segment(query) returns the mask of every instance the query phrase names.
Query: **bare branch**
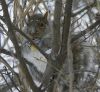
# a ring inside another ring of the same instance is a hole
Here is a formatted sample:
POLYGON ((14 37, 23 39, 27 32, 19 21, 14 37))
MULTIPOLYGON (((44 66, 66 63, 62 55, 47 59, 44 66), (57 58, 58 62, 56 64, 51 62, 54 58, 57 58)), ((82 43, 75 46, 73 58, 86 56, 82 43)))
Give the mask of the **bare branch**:
POLYGON ((8 11, 8 10, 5 0, 1 0, 1 3, 3 11, 4 16, 7 23, 8 29, 8 33, 12 42, 13 42, 16 52, 18 58, 21 65, 21 68, 23 72, 24 72, 27 79, 27 81, 29 84, 32 90, 33 91, 37 92, 41 92, 41 90, 37 87, 33 81, 33 80, 30 74, 24 61, 22 57, 21 50, 18 44, 15 33, 14 32, 10 18, 8 11))
POLYGON ((72 43, 80 38, 86 34, 91 31, 97 26, 100 24, 100 20, 97 21, 91 25, 86 29, 82 31, 73 37, 71 40, 72 43))
POLYGON ((72 13, 72 17, 74 17, 86 10, 88 10, 90 8, 95 6, 96 5, 96 1, 93 2, 93 3, 83 8, 75 13, 72 13))

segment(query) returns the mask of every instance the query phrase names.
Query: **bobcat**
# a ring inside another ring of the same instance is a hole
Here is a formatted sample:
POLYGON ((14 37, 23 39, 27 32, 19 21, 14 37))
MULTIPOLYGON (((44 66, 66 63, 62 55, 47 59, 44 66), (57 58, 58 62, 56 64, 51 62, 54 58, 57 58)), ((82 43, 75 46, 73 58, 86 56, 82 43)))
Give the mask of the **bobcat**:
POLYGON ((31 13, 28 14, 27 29, 27 33, 34 41, 41 49, 45 51, 49 49, 50 48, 51 48, 52 39, 52 35, 50 23, 47 19, 48 15, 48 13, 47 11, 44 15, 40 14, 29 14, 31 13))

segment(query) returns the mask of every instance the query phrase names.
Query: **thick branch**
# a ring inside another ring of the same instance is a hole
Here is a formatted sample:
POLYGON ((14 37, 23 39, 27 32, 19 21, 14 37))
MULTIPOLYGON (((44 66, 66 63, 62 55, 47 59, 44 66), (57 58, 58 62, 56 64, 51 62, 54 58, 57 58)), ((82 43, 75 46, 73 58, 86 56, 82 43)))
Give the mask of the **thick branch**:
MULTIPOLYGON (((56 70, 55 67, 59 70, 62 68, 62 64, 63 65, 67 55, 64 53, 67 52, 67 44, 68 38, 70 27, 71 22, 71 18, 72 4, 73 0, 66 0, 66 4, 64 16, 64 23, 63 27, 62 38, 61 49, 59 54, 55 59, 54 61, 53 59, 53 63, 51 60, 51 65, 54 67, 49 66, 49 68, 47 65, 48 69, 45 73, 44 72, 45 76, 43 80, 43 83, 47 82, 45 83, 47 84, 49 80, 50 79, 46 77, 48 77, 48 73, 50 77, 53 76, 53 72, 55 75, 54 75, 57 79, 57 76, 59 72, 59 71, 56 70)), ((54 17, 60 18, 58 16, 60 15, 54 17)), ((58 31, 60 30, 56 30, 54 31, 58 31)), ((57 25, 60 23, 56 24, 57 25)), ((52 83, 54 83, 53 81, 52 83)), ((55 24, 54 25, 55 27, 55 24)))
MULTIPOLYGON (((53 29, 53 38, 52 47, 52 51, 51 56, 55 58, 55 57, 58 53, 60 46, 60 23, 62 8, 62 0, 56 0, 55 3, 55 9, 54 16, 53 29)), ((52 60, 48 60, 50 61, 47 65, 46 70, 43 77, 43 83, 44 85, 42 86, 46 86, 44 87, 48 86, 50 77, 51 77, 53 72, 52 73, 53 69, 51 65, 50 64, 54 61, 52 60)), ((50 88, 50 89, 48 92, 51 91, 50 92, 54 92, 50 90, 52 90, 54 88, 50 88)))
POLYGON ((51 50, 55 53, 53 54, 58 54, 58 53, 60 46, 60 22, 62 10, 62 0, 56 0, 55 5, 54 19, 53 26, 53 50, 51 50))
POLYGON ((8 8, 6 4, 5 0, 1 0, 1 3, 3 11, 4 17, 6 21, 8 28, 8 33, 12 42, 13 42, 16 52, 18 58, 21 65, 21 68, 23 72, 24 72, 27 79, 27 81, 29 84, 32 90, 32 91, 37 92, 41 92, 37 87, 33 81, 31 76, 28 70, 23 58, 22 57, 21 50, 18 44, 15 33, 14 33, 12 25, 8 11, 8 8))
POLYGON ((63 63, 66 57, 66 54, 65 54, 67 51, 67 47, 68 37, 70 29, 71 20, 71 16, 72 4, 73 0, 66 0, 65 12, 64 17, 63 31, 62 34, 62 40, 60 53, 58 57, 59 58, 63 58, 61 59, 63 60, 59 61, 63 63))

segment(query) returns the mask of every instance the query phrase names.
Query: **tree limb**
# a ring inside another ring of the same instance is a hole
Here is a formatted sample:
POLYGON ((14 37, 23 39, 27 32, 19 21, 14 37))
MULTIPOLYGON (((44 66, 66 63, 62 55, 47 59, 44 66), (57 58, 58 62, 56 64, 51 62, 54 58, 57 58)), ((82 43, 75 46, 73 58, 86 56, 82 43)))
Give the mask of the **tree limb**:
POLYGON ((96 1, 95 0, 92 4, 88 5, 75 13, 72 13, 72 17, 74 17, 86 10, 87 10, 92 7, 96 5, 96 1))
POLYGON ((8 29, 8 33, 11 40, 15 48, 17 56, 21 65, 21 70, 22 68, 23 74, 24 72, 27 79, 27 83, 28 81, 29 85, 33 92, 41 92, 41 90, 37 87, 33 81, 31 76, 28 70, 23 58, 22 57, 21 50, 18 44, 15 33, 14 32, 10 18, 8 11, 8 8, 6 4, 5 0, 1 0, 2 10, 3 8, 3 14, 7 24, 8 29))

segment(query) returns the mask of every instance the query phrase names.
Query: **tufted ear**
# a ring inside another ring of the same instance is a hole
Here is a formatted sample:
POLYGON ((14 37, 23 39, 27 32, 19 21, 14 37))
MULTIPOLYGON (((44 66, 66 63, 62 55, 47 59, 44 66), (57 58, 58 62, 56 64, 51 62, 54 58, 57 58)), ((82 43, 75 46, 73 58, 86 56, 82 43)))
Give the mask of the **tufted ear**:
POLYGON ((47 11, 44 15, 44 19, 46 19, 47 21, 48 13, 47 11))
POLYGON ((28 14, 27 15, 29 21, 34 15, 34 13, 32 9, 28 12, 28 14))
POLYGON ((33 10, 31 10, 27 13, 26 22, 27 26, 28 25, 32 18, 32 16, 34 16, 33 10))

